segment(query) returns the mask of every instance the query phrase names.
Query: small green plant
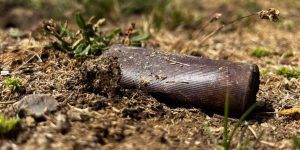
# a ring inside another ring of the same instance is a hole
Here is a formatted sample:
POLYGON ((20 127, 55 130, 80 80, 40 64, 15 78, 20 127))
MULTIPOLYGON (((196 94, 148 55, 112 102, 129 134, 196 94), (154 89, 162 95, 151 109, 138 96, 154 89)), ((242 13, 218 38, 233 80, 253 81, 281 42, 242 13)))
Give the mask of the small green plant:
POLYGON ((24 36, 25 34, 25 33, 21 31, 16 29, 17 30, 13 30, 9 32, 9 35, 13 38, 19 38, 24 36))
POLYGON ((259 58, 263 57, 268 56, 272 53, 267 50, 262 48, 255 48, 257 49, 253 49, 251 53, 251 57, 252 56, 259 58))
POLYGON ((277 69, 276 72, 278 75, 281 75, 287 78, 298 78, 300 75, 300 69, 294 68, 281 67, 277 69))
POLYGON ((255 108, 256 107, 256 103, 249 107, 244 114, 240 117, 238 121, 235 125, 233 129, 229 134, 228 130, 228 126, 229 110, 229 105, 230 101, 229 98, 229 94, 226 94, 224 110, 224 129, 223 140, 223 144, 224 150, 228 150, 230 149, 230 145, 233 138, 237 130, 242 124, 244 121, 255 108))
POLYGON ((131 24, 131 25, 124 33, 121 29, 117 28, 107 33, 100 30, 100 26, 104 24, 105 19, 100 19, 96 20, 92 18, 87 22, 85 21, 80 13, 76 13, 75 18, 77 25, 79 28, 79 32, 73 32, 68 29, 68 23, 66 22, 63 24, 58 26, 53 20, 44 21, 43 25, 43 29, 46 35, 50 35, 56 38, 60 42, 54 42, 53 45, 57 48, 69 54, 76 56, 86 56, 92 54, 102 54, 102 52, 108 49, 110 45, 117 43, 135 46, 141 46, 141 42, 146 40, 150 38, 150 34, 141 34, 141 31, 135 29, 135 24, 131 24))
POLYGON ((294 145, 296 149, 300 149, 300 138, 294 137, 293 140, 294 145))
POLYGON ((17 116, 18 117, 6 118, 4 115, 0 114, 0 135, 6 134, 10 132, 16 128, 21 122, 21 119, 17 116))
POLYGON ((269 72, 268 69, 264 68, 260 68, 260 75, 264 76, 269 72))
POLYGON ((9 87, 12 91, 14 91, 18 89, 19 89, 22 84, 20 79, 16 77, 13 77, 13 76, 9 78, 5 80, 4 79, 4 84, 9 87))
POLYGON ((268 60, 267 59, 266 64, 274 64, 272 60, 268 60))

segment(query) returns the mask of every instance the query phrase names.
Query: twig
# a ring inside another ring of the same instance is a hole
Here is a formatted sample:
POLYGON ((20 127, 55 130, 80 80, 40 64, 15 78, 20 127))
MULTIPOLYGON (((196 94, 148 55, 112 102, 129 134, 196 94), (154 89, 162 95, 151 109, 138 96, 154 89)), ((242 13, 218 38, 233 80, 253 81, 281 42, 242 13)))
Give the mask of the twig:
POLYGON ((267 145, 271 147, 275 147, 276 146, 275 143, 273 143, 265 141, 260 141, 260 143, 267 145))
POLYGON ((18 101, 3 101, 5 102, 0 102, 0 104, 12 104, 18 101))
POLYGON ((251 149, 255 149, 258 144, 260 141, 264 133, 264 130, 262 130, 256 139, 255 143, 253 144, 251 149))
POLYGON ((231 21, 230 22, 225 24, 226 25, 230 25, 236 22, 249 17, 256 15, 256 13, 252 14, 246 16, 243 16, 231 21))
POLYGON ((223 14, 217 13, 215 14, 214 14, 210 20, 200 28, 200 31, 204 31, 205 28, 210 24, 220 19, 222 15, 223 14))
POLYGON ((24 63, 14 70, 13 71, 12 73, 15 73, 16 72, 21 68, 27 64, 33 59, 38 56, 34 55, 31 57, 24 63))
MULTIPOLYGON (((202 39, 199 43, 199 45, 201 45, 214 35, 221 31, 224 27, 232 24, 243 19, 256 15, 256 13, 252 14, 246 16, 240 17, 236 19, 229 22, 230 23, 223 24, 215 30, 202 38, 202 39)), ((204 27, 206 27, 205 25, 204 27)))
POLYGON ((248 126, 248 128, 257 140, 258 137, 256 133, 252 127, 248 125, 247 128, 248 126))
POLYGON ((73 97, 74 92, 74 90, 64 101, 66 104, 68 102, 71 97, 72 95, 73 97))
POLYGON ((220 31, 225 27, 225 25, 221 25, 221 26, 209 34, 207 35, 203 38, 202 39, 199 43, 199 46, 203 44, 205 42, 211 37, 220 31))

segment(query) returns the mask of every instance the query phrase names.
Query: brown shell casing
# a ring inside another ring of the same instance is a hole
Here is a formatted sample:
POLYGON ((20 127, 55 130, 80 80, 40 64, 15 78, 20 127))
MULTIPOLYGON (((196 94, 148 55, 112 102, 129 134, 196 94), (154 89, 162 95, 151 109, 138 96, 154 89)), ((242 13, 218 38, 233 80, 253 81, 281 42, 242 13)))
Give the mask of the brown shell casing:
POLYGON ((144 48, 134 47, 119 45, 114 45, 102 55, 118 57, 121 70, 121 85, 126 88, 137 88, 154 95, 159 96, 169 103, 180 105, 187 105, 217 112, 223 112, 226 94, 229 94, 229 106, 230 114, 239 116, 251 105, 256 102, 256 94, 259 88, 259 70, 257 65, 232 62, 223 60, 213 60, 205 58, 182 55, 144 48))

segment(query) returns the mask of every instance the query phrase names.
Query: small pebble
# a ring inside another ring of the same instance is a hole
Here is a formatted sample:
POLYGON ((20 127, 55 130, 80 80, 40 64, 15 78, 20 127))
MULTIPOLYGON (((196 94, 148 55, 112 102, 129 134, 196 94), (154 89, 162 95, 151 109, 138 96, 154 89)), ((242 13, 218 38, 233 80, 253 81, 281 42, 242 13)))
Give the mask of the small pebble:
POLYGON ((27 126, 32 127, 34 127, 36 124, 35 119, 33 117, 29 116, 27 116, 25 120, 27 126))
POLYGON ((35 117, 39 117, 43 116, 46 112, 52 112, 57 110, 58 104, 58 103, 54 97, 48 95, 42 94, 32 94, 26 96, 19 101, 14 104, 14 108, 23 114, 24 112, 24 115, 31 115, 35 117))
POLYGON ((10 72, 6 70, 4 70, 0 72, 1 76, 6 76, 10 75, 10 72))
POLYGON ((64 134, 68 132, 70 128, 70 124, 66 115, 62 114, 58 114, 56 118, 56 122, 57 128, 60 132, 64 134))

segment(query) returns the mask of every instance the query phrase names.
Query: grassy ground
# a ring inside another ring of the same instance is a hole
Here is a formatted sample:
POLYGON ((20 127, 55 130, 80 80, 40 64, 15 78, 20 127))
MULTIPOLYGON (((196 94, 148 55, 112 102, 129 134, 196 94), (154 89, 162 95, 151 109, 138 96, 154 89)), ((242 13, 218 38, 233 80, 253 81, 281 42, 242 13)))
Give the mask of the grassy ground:
MULTIPOLYGON (((34 93, 50 94, 60 102, 59 110, 51 114, 47 114, 43 120, 36 120, 29 116, 21 118, 21 128, 9 135, 1 136, 0 147, 4 149, 12 148, 27 149, 93 149, 97 148, 110 149, 215 149, 222 147, 224 128, 222 115, 208 114, 196 108, 176 108, 169 106, 142 92, 131 90, 123 90, 114 97, 108 97, 107 94, 91 92, 84 88, 85 84, 79 80, 83 60, 74 58, 54 48, 44 48, 49 43, 49 39, 37 34, 36 27, 38 23, 31 24, 19 25, 25 29, 31 29, 31 33, 15 38, 10 30, 3 28, 0 32, 0 70, 8 69, 22 82, 18 90, 14 90, 5 84, 7 76, 0 76, 0 101, 17 101, 26 95, 34 93), (66 117, 66 121, 61 121, 61 116, 66 117)), ((106 9, 110 13, 97 12, 101 15, 109 18, 104 30, 114 29, 118 27, 127 28, 129 23, 134 22, 144 32, 151 33, 152 38, 142 44, 143 46, 156 48, 167 51, 216 59, 224 59, 233 61, 257 64, 260 68, 261 74, 261 82, 257 100, 265 104, 267 112, 254 113, 238 130, 231 144, 230 148, 252 149, 294 149, 293 137, 300 137, 299 126, 300 128, 299 114, 287 115, 279 115, 277 112, 285 109, 299 107, 300 79, 300 43, 300 25, 298 19, 300 5, 299 1, 294 0, 280 1, 202 1, 195 4, 192 0, 187 1, 172 1, 172 8, 165 8, 157 12, 136 10, 128 11, 128 7, 123 8, 127 13, 118 13, 117 9, 109 5, 106 9), (204 42, 204 37, 219 27, 221 23, 229 22, 237 17, 247 15, 262 9, 267 9, 272 7, 281 11, 280 21, 275 23, 253 17, 228 26, 204 42), (221 19, 201 31, 201 27, 217 12, 223 14, 221 19), (176 9, 185 16, 179 16, 175 13, 176 9), (147 15, 138 15, 142 13, 147 15)), ((16 116, 11 104, 0 104, 0 111, 7 116, 16 116)), ((229 131, 231 131, 238 119, 231 118, 229 122, 229 131)), ((89 6, 75 5, 76 9, 82 9, 89 6)), ((95 60, 96 56, 92 56, 84 61, 95 60)), ((10 20, 2 20, 0 24, 10 20)), ((148 5, 144 7, 158 7, 148 5)), ((40 9, 36 5, 34 9, 40 9)))

